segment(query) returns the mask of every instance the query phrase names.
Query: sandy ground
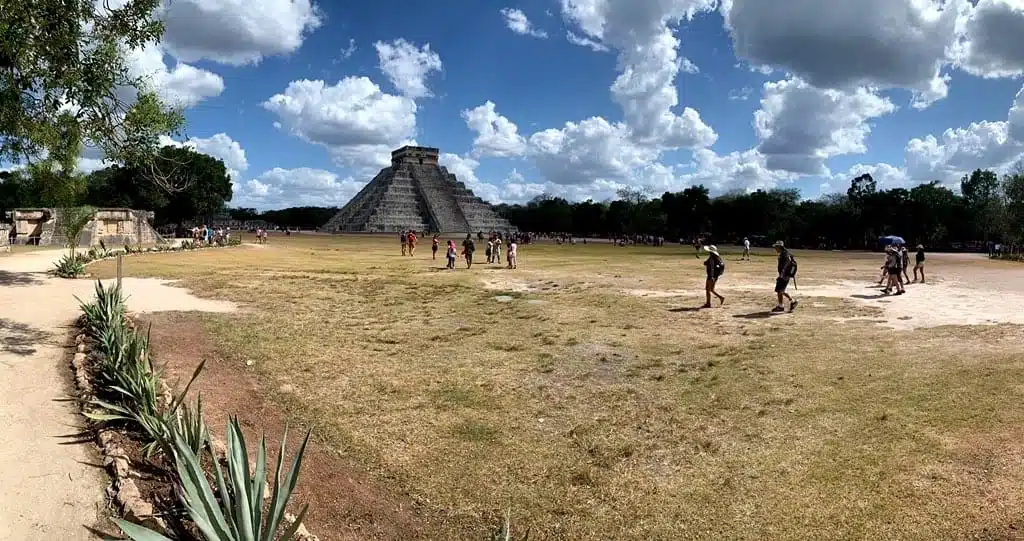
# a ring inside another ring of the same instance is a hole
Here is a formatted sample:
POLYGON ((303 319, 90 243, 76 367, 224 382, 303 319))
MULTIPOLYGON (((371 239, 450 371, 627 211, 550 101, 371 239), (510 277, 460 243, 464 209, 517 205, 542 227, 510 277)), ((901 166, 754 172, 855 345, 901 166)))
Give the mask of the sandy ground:
MULTIPOLYGON (((62 251, 42 251, 0 257, 0 398, 0 487, 0 541, 84 540, 93 538, 86 528, 97 523, 106 506, 104 492, 107 480, 90 445, 77 443, 82 421, 71 402, 63 401, 69 389, 65 352, 70 323, 79 313, 76 298, 90 299, 95 284, 89 280, 66 280, 49 277, 45 273, 61 255, 62 251)), ((137 312, 175 311, 231 311, 236 307, 229 302, 200 300, 162 280, 125 279, 123 284, 130 309, 137 312)))

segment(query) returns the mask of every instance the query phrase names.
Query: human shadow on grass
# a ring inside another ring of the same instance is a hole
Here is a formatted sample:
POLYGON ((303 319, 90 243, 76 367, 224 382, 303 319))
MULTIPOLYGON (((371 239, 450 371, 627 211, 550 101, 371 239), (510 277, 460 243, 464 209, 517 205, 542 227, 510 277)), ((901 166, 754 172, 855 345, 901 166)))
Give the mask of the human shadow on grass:
POLYGON ((762 311, 745 314, 738 314, 731 316, 735 318, 748 319, 766 319, 775 316, 784 314, 786 312, 773 312, 769 310, 764 310, 766 311, 762 311))
POLYGON ((41 273, 15 272, 0 270, 0 287, 5 286, 26 286, 38 284, 42 282, 40 276, 45 276, 41 273))
POLYGON ((671 312, 679 313, 692 312, 696 312, 705 308, 702 306, 695 307, 682 307, 672 308, 668 310, 671 312))
POLYGON ((31 326, 0 317, 0 352, 7 352, 22 356, 33 355, 37 350, 35 346, 50 337, 49 333, 31 326))

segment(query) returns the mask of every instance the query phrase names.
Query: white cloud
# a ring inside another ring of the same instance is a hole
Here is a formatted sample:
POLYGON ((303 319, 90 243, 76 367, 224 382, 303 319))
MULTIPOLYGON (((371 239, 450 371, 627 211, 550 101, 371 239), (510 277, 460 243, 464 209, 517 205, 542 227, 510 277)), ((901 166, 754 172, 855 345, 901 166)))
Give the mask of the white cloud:
POLYGON ((421 49, 403 39, 398 39, 390 43, 380 42, 375 43, 381 71, 385 74, 394 86, 405 96, 412 99, 428 97, 432 95, 426 84, 426 78, 430 73, 442 70, 442 63, 439 55, 430 49, 430 44, 425 44, 421 49))
POLYGON ((274 168, 254 178, 236 184, 235 193, 232 201, 233 205, 263 209, 282 208, 296 206, 343 206, 367 183, 354 181, 351 177, 343 178, 329 171, 307 168, 288 169, 274 168))
POLYGON ((693 171, 682 173, 676 181, 679 186, 703 185, 717 192, 726 192, 740 190, 769 189, 777 186, 780 182, 795 179, 798 175, 780 170, 771 170, 766 163, 766 158, 755 149, 719 155, 709 149, 694 150, 693 160, 688 166, 693 171))
POLYGON ((227 168, 240 172, 246 171, 249 166, 246 155, 240 144, 224 133, 218 133, 208 138, 190 138, 183 144, 199 152, 204 153, 222 160, 227 168))
POLYGON ((258 5, 242 0, 173 0, 165 2, 162 17, 165 22, 164 45, 176 58, 189 62, 205 59, 233 65, 253 64, 268 56, 284 55, 296 52, 308 34, 320 27, 323 19, 317 7, 309 0, 261 0, 258 5))
POLYGON ((512 31, 517 34, 530 36, 544 39, 548 37, 547 33, 534 27, 522 10, 511 8, 504 8, 499 11, 504 18, 506 26, 512 31))
POLYGON ((849 186, 851 180, 864 174, 869 174, 876 182, 879 189, 890 189, 910 186, 909 178, 906 170, 886 163, 878 163, 876 164, 857 164, 844 173, 832 175, 829 181, 823 184, 822 193, 845 191, 849 186))
POLYGON ((348 46, 343 49, 342 50, 339 57, 334 63, 346 60, 352 57, 357 50, 357 47, 355 43, 355 39, 350 38, 348 46))
POLYGON ((638 146, 631 141, 629 130, 624 124, 618 123, 613 124, 600 117, 594 117, 577 123, 568 121, 562 129, 548 129, 530 135, 528 152, 546 179, 557 184, 570 185, 588 184, 596 180, 626 182, 632 178, 634 171, 656 160, 659 152, 649 147, 638 146))
POLYGON ((474 154, 480 157, 486 156, 505 157, 518 156, 524 154, 526 147, 526 142, 523 136, 519 134, 517 126, 505 117, 497 113, 495 103, 489 101, 475 108, 461 111, 461 115, 470 129, 477 133, 474 143, 474 154))
POLYGON ((1024 35, 1024 5, 1018 0, 979 0, 971 10, 964 24, 964 35, 954 48, 954 57, 958 65, 971 74, 989 78, 996 77, 1016 77, 1024 75, 1024 50, 1019 39, 1024 35))
POLYGON ((713 130, 703 123, 698 112, 687 107, 679 115, 672 111, 679 104, 675 81, 685 62, 677 55, 680 43, 674 34, 673 25, 715 8, 717 0, 668 0, 638 3, 632 0, 561 0, 562 13, 567 22, 576 25, 587 38, 618 50, 620 73, 610 88, 613 99, 623 110, 625 123, 630 129, 635 140, 664 149, 706 147, 718 139, 713 130))
POLYGON ((759 0, 721 0, 721 10, 734 41, 735 55, 753 64, 780 68, 818 87, 848 89, 864 86, 884 88, 905 88, 916 92, 915 105, 920 108, 946 96, 948 87, 939 70, 948 62, 947 49, 953 47, 968 0, 865 0, 861 2, 834 0, 800 0, 788 2, 766 2, 759 0))
POLYGON ((768 167, 773 170, 782 170, 805 175, 819 175, 828 173, 825 163, 830 158, 846 154, 866 152, 865 139, 870 130, 867 120, 895 111, 895 107, 889 100, 863 88, 847 92, 818 89, 799 79, 793 78, 765 84, 761 107, 754 115, 754 129, 759 140, 758 151, 766 157, 768 167))
MULTIPOLYGON (((172 105, 184 107, 190 107, 205 99, 215 97, 222 93, 225 86, 222 78, 217 74, 177 61, 171 69, 164 61, 164 54, 160 46, 150 44, 142 49, 130 51, 126 54, 129 72, 132 76, 144 78, 151 89, 172 105)), ((135 89, 121 89, 122 99, 132 103, 135 98, 135 89)))
POLYGON ((281 128, 310 142, 324 146, 343 164, 358 166, 383 166, 390 162, 389 152, 415 136, 417 104, 407 97, 386 94, 367 77, 348 77, 331 86, 322 81, 301 80, 291 82, 284 92, 273 96, 263 103, 263 107, 277 116, 281 128))
POLYGON ((567 31, 566 36, 566 40, 575 45, 589 48, 596 52, 608 52, 609 48, 598 42, 584 36, 580 36, 570 31, 567 31))
POLYGON ((681 58, 679 63, 681 71, 690 74, 696 74, 700 72, 699 68, 692 61, 687 58, 681 58))

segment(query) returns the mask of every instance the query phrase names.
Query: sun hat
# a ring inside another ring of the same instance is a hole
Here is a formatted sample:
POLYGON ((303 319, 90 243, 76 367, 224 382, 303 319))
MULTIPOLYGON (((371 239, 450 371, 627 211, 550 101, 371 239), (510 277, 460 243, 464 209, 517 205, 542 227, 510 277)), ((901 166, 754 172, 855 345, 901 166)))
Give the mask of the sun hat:
POLYGON ((784 247, 784 245, 783 241, 779 240, 774 243, 773 247, 780 247, 778 248, 784 247))
POLYGON ((717 255, 721 255, 718 252, 717 247, 714 245, 705 245, 707 246, 703 246, 703 249, 708 252, 712 253, 717 256, 717 255))
POLYGON ((921 244, 918 244, 916 248, 916 249, 921 250, 925 249, 923 248, 925 247, 921 244))

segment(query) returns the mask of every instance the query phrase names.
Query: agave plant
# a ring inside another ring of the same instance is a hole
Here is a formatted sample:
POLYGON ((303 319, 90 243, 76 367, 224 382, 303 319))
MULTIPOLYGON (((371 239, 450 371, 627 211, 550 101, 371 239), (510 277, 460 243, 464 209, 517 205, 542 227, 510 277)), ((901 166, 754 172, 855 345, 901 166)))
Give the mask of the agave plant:
MULTIPOLYGON (((292 541, 308 510, 308 504, 302 508, 296 520, 288 527, 284 518, 286 508, 295 488, 303 457, 310 435, 307 433, 288 472, 282 477, 287 435, 287 429, 282 437, 269 505, 264 511, 263 490, 267 472, 265 438, 261 438, 253 475, 249 474, 248 450, 237 418, 231 418, 228 427, 227 477, 220 464, 213 466, 216 489, 211 484, 202 467, 199 455, 190 448, 181 434, 173 432, 176 463, 181 483, 181 500, 191 518, 207 541, 292 541)), ((127 537, 135 541, 171 541, 167 537, 146 528, 121 520, 115 520, 127 537)))
POLYGON ((54 265, 54 269, 53 273, 57 276, 63 278, 76 278, 85 273, 85 269, 83 261, 76 256, 64 254, 54 265))
POLYGON ((78 299, 86 319, 87 330, 94 338, 98 338, 103 330, 115 325, 121 325, 124 319, 125 311, 125 299, 121 293, 121 288, 115 284, 105 289, 101 281, 97 281, 95 287, 96 301, 87 304, 78 299))

